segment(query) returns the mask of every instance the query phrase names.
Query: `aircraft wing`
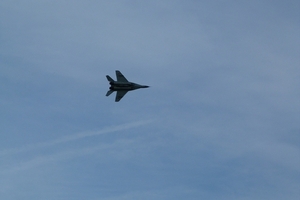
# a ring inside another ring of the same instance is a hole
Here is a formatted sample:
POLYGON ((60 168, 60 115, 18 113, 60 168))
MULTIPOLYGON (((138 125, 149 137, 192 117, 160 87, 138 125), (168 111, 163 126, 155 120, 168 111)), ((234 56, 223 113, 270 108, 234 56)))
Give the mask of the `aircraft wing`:
POLYGON ((124 90, 119 90, 121 91, 117 91, 116 95, 115 102, 119 102, 125 95, 128 91, 124 90))
POLYGON ((118 83, 119 82, 128 82, 128 81, 120 71, 116 70, 116 75, 118 83))

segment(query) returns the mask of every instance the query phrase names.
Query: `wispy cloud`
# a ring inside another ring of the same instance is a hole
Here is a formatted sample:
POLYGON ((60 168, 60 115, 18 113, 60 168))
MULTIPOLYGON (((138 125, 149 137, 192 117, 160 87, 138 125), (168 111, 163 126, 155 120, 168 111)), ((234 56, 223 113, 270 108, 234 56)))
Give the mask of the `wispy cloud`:
MULTIPOLYGON (((118 125, 119 126, 108 127, 101 130, 95 131, 91 131, 83 132, 73 135, 65 136, 51 141, 45 142, 29 145, 23 147, 4 150, 0 151, 0 156, 4 156, 16 154, 21 153, 32 150, 49 147, 68 142, 78 140, 89 137, 116 132, 139 127, 153 122, 153 120, 143 120, 140 121, 118 125)), ((107 149, 116 144, 103 144, 101 145, 97 145, 90 147, 86 147, 78 149, 72 149, 41 156, 36 156, 26 161, 16 163, 10 166, 6 166, 5 168, 1 170, 1 174, 10 173, 31 169, 44 164, 58 161, 76 157, 88 154, 91 154, 102 149, 107 149)), ((128 143, 128 141, 120 141, 123 143, 128 143)))
POLYGON ((11 173, 34 168, 44 164, 51 163, 76 157, 94 153, 95 152, 104 149, 108 148, 112 145, 95 145, 97 146, 83 148, 77 149, 73 149, 60 152, 54 154, 39 156, 37 156, 26 161, 20 162, 13 165, 8 168, 0 170, 2 174, 11 173))
POLYGON ((95 131, 88 131, 82 132, 72 135, 70 135, 55 139, 50 141, 33 144, 32 144, 17 148, 5 149, 1 151, 0 152, 0 156, 5 156, 13 154, 15 154, 32 150, 40 148, 43 148, 52 146, 77 140, 89 137, 97 136, 98 135, 111 133, 138 127, 141 126, 151 123, 154 120, 141 120, 143 121, 138 121, 130 123, 123 124, 115 126, 105 128, 101 130, 95 131))

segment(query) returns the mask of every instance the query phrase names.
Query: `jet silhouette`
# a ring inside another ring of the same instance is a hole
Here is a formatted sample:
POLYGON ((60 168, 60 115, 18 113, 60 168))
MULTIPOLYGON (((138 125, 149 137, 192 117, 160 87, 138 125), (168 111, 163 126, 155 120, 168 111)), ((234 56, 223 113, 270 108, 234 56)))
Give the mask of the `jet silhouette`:
POLYGON ((106 75, 107 80, 108 80, 110 85, 109 90, 106 94, 107 97, 115 91, 118 93, 116 93, 115 102, 119 102, 125 95, 128 91, 134 90, 142 88, 148 88, 149 86, 137 84, 138 83, 129 82, 120 71, 116 70, 116 75, 117 81, 114 81, 110 76, 106 75))

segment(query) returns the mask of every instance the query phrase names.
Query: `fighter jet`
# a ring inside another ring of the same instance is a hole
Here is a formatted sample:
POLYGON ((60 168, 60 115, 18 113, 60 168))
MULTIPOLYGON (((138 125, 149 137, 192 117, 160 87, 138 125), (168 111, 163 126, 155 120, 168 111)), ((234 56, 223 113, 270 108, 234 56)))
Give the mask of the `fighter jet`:
POLYGON ((110 76, 106 75, 106 77, 109 82, 110 86, 109 90, 106 95, 107 97, 115 91, 118 93, 116 93, 115 102, 119 102, 125 95, 127 92, 133 90, 141 88, 146 88, 150 87, 145 85, 141 85, 131 82, 129 82, 120 71, 116 70, 116 75, 117 81, 114 81, 110 76))

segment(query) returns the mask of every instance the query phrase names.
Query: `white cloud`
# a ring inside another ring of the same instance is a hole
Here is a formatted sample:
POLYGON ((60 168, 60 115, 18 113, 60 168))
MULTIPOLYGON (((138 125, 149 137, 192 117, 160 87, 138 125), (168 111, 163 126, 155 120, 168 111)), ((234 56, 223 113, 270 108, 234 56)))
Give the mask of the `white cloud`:
POLYGON ((60 144, 76 140, 82 139, 87 137, 91 137, 115 132, 122 131, 133 128, 145 125, 150 123, 154 121, 152 120, 147 120, 143 121, 138 121, 130 123, 120 125, 106 128, 98 131, 88 131, 79 133, 72 135, 64 136, 55 140, 29 145, 22 147, 17 148, 7 149, 0 151, 0 156, 6 156, 27 151, 34 150, 39 148, 43 148, 60 144))

